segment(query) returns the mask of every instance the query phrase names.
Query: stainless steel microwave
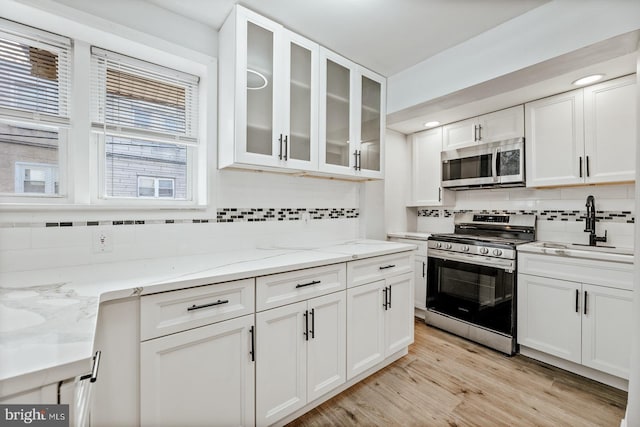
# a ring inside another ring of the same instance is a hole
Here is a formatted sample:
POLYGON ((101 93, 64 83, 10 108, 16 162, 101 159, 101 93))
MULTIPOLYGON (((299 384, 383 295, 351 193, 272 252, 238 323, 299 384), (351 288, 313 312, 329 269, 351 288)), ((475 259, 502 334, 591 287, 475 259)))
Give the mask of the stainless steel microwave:
POLYGON ((516 187, 525 185, 524 156, 524 138, 517 138, 441 152, 442 172, 442 188, 454 189, 460 189, 494 187, 516 187))

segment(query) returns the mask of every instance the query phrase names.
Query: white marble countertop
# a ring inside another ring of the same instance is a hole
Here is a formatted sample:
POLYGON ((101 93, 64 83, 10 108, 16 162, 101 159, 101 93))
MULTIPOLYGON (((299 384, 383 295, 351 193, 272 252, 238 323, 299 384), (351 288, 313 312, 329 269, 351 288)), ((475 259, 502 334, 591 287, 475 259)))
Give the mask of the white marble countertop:
POLYGON ((394 232, 388 232, 386 236, 394 238, 399 238, 415 240, 422 240, 426 241, 433 233, 425 232, 417 232, 399 231, 394 232))
POLYGON ((371 240, 356 240, 314 247, 276 247, 188 256, 80 266, 76 267, 24 272, 0 273, 0 397, 37 387, 80 374, 90 369, 99 303, 111 300, 190 287, 342 262, 415 249, 413 245, 371 240))
POLYGON ((533 253, 567 257, 589 259, 633 264, 634 260, 634 252, 632 248, 624 248, 604 246, 592 246, 569 243, 565 243, 538 241, 517 246, 518 252, 533 253))

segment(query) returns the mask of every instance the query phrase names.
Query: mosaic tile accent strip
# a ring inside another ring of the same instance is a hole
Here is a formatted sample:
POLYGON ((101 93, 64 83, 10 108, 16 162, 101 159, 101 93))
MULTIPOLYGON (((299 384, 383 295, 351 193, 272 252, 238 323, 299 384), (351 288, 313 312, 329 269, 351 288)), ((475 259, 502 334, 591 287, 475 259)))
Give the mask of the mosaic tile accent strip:
POLYGON ((314 220, 326 219, 359 218, 359 209, 355 208, 313 208, 309 209, 305 208, 249 208, 245 209, 235 208, 223 208, 217 210, 217 216, 216 221, 225 223, 232 222, 251 222, 274 221, 298 221, 304 219, 305 215, 314 220))
POLYGON ((359 208, 218 208, 216 214, 216 218, 176 219, 126 220, 96 220, 67 222, 63 221, 51 221, 36 223, 27 222, 13 223, 0 223, 0 228, 29 227, 68 227, 91 226, 121 226, 138 225, 191 223, 195 224, 216 223, 249 222, 278 221, 296 221, 303 220, 307 214, 310 220, 339 219, 359 219, 359 208))
MULTIPOLYGON (((583 222, 586 217, 586 211, 572 210, 544 210, 540 211, 534 210, 463 210, 438 209, 418 209, 418 216, 436 218, 441 217, 448 218, 452 217, 457 213, 471 212, 481 214, 504 214, 537 215, 538 220, 551 221, 572 221, 583 222)), ((596 222, 635 223, 635 215, 630 211, 596 211, 596 222)))

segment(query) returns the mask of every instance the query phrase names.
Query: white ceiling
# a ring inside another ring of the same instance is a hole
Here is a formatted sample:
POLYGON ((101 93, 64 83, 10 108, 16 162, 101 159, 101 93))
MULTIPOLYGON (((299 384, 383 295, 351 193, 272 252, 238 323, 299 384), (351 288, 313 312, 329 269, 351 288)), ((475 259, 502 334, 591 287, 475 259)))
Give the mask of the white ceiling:
POLYGON ((385 76, 390 76, 440 52, 467 40, 487 30, 545 3, 550 0, 316 0, 145 0, 150 3, 199 22, 218 30, 235 3, 239 3, 332 50, 360 64, 385 76))

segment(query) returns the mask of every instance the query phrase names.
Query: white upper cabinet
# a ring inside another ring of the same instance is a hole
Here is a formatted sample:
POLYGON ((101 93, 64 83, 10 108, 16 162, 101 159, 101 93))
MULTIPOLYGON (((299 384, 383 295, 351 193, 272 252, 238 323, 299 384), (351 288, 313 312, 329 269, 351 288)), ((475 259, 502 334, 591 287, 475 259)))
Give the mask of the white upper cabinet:
POLYGON ((633 75, 584 88, 584 141, 586 182, 592 183, 607 182, 635 181, 635 164, 637 105, 636 76, 633 75))
POLYGON ((635 181, 636 109, 636 76, 632 75, 525 104, 527 186, 535 187, 630 181, 635 181))
POLYGON ((220 30, 220 109, 219 167, 234 166, 263 166, 290 169, 313 170, 317 168, 318 69, 318 45, 253 12, 238 5, 220 30))
POLYGON ((583 168, 584 150, 583 139, 583 93, 581 89, 532 102, 525 105, 526 135, 525 149, 526 153, 526 182, 529 187, 578 184, 583 182, 584 173, 583 168))
POLYGON ((412 154, 412 181, 411 198, 408 203, 408 206, 440 206, 448 202, 453 198, 449 191, 443 190, 441 186, 442 165, 441 161, 442 141, 442 127, 438 127, 413 134, 411 138, 412 154))
POLYGON ((290 172, 303 171, 310 174, 339 176, 351 179, 384 178, 384 141, 386 94, 386 79, 342 57, 322 48, 317 44, 241 6, 235 6, 219 32, 219 121, 218 164, 220 168, 233 167, 290 172))
POLYGON ((386 94, 386 82, 384 78, 322 47, 320 53, 320 171, 332 174, 338 174, 366 178, 383 178, 384 139, 386 94))
POLYGON ((513 107, 491 113, 443 126, 443 137, 442 150, 445 151, 461 148, 478 144, 524 137, 524 114, 523 105, 513 107))

